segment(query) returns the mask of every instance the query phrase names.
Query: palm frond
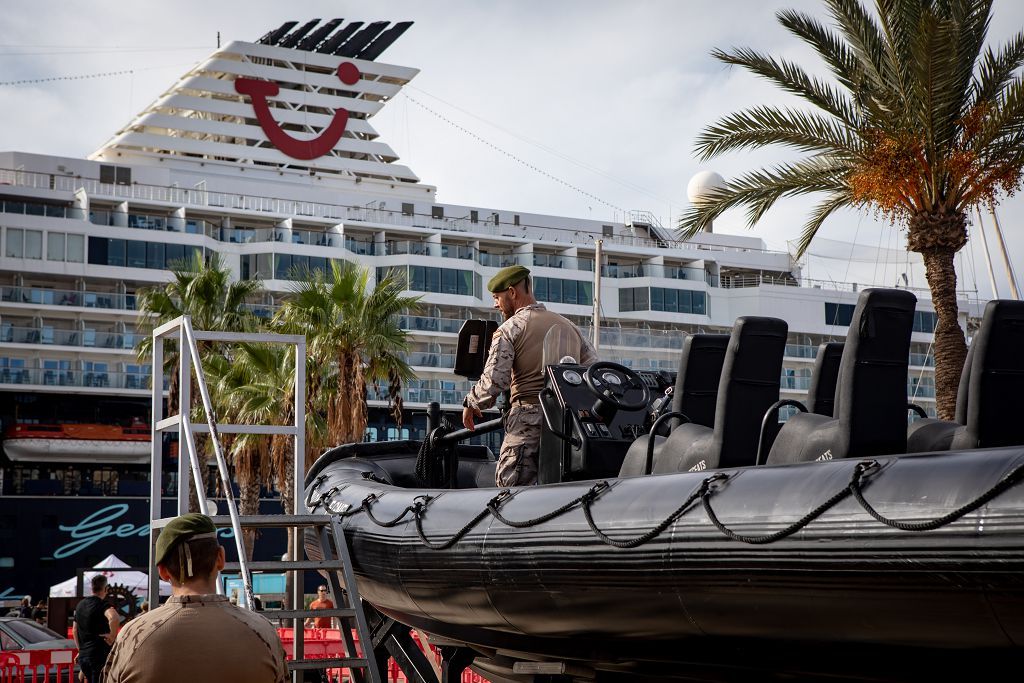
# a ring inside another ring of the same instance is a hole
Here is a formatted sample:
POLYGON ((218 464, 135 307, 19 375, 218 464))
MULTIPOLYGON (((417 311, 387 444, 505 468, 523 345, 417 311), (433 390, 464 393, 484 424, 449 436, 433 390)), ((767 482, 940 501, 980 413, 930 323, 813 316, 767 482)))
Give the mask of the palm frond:
POLYGON ((859 138, 844 125, 832 119, 810 112, 762 106, 728 115, 702 131, 696 141, 695 152, 703 161, 729 151, 758 148, 775 145, 793 148, 803 152, 855 154, 860 146, 859 138))

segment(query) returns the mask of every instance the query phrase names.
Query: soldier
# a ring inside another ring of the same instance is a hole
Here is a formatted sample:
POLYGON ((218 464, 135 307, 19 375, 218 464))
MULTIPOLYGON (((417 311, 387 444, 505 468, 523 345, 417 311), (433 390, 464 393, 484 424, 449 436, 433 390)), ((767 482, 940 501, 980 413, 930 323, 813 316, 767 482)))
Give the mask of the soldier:
POLYGON ((117 639, 108 661, 103 680, 107 683, 168 683, 182 681, 193 683, 222 683, 226 681, 244 681, 256 683, 285 683, 288 677, 283 648, 274 626, 262 616, 230 604, 226 596, 216 594, 217 577, 225 562, 225 552, 216 539, 216 528, 209 517, 195 512, 172 519, 158 536, 155 553, 159 576, 171 583, 172 597, 164 604, 128 622, 117 639))
POLYGON ((482 416, 482 410, 491 406, 503 391, 510 390, 510 405, 505 418, 505 435, 501 448, 496 473, 496 485, 500 487, 536 484, 542 418, 539 403, 539 394, 544 385, 543 366, 543 345, 548 331, 554 327, 562 327, 571 341, 569 349, 562 349, 586 366, 598 360, 593 346, 569 320, 548 310, 534 298, 528 268, 517 265, 501 269, 487 284, 496 308, 507 318, 494 334, 482 376, 464 399, 463 424, 467 429, 474 430, 474 419, 482 416))

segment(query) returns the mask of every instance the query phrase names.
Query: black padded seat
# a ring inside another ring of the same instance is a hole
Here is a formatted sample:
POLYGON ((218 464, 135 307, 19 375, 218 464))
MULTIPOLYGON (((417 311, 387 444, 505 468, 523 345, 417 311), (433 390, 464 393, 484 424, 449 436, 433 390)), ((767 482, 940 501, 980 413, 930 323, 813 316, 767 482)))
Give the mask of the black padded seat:
POLYGON ((806 405, 808 412, 826 416, 833 417, 834 412, 835 396, 844 345, 841 341, 821 344, 818 349, 812 373, 806 405))
MULTIPOLYGON (((730 337, 723 334, 691 334, 684 341, 679 369, 673 391, 671 410, 685 414, 691 422, 709 427, 713 427, 720 378, 730 337)), ((649 435, 641 435, 630 446, 619 473, 620 477, 645 475, 649 435)), ((666 441, 665 437, 655 436, 654 454, 658 453, 666 441)), ((672 430, 678 426, 679 420, 669 420, 672 430)))
POLYGON ((653 473, 662 473, 755 465, 761 421, 766 411, 779 397, 782 364, 788 330, 786 322, 776 318, 750 316, 737 319, 730 337, 719 381, 713 427, 695 423, 685 423, 673 430, 662 447, 655 455, 653 473))
POLYGON ((987 303, 980 327, 970 346, 958 389, 955 422, 929 418, 917 420, 908 427, 907 452, 921 452, 1023 445, 1024 441, 1024 394, 1020 391, 1024 383, 1024 301, 994 300, 987 303))
POLYGON ((901 453, 906 451, 907 368, 916 297, 908 291, 892 289, 869 289, 862 292, 855 308, 842 354, 835 394, 834 417, 813 413, 798 413, 790 417, 780 430, 767 459, 767 464, 775 464, 901 453))

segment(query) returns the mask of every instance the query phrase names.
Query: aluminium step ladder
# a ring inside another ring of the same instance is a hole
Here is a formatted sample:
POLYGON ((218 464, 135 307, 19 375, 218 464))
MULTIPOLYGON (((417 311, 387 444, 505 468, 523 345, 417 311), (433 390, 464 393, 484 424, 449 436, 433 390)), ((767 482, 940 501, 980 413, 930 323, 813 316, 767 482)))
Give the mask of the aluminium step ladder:
POLYGON ((261 611, 267 618, 294 619, 293 659, 287 663, 293 680, 299 682, 302 671, 348 667, 356 683, 383 683, 380 666, 357 586, 344 530, 334 516, 297 514, 304 501, 302 466, 305 460, 305 337, 301 335, 194 331, 189 316, 182 316, 153 330, 152 378, 163 378, 163 340, 178 337, 179 405, 191 406, 192 371, 195 375, 207 423, 192 425, 188 410, 164 419, 162 382, 152 381, 152 410, 151 491, 149 585, 151 595, 158 595, 158 578, 154 559, 157 536, 172 518, 162 518, 161 499, 162 469, 162 433, 176 427, 179 435, 178 515, 188 512, 188 474, 194 479, 200 508, 204 515, 211 512, 202 481, 202 461, 197 454, 194 433, 209 432, 229 516, 210 515, 217 526, 232 528, 239 562, 226 565, 225 570, 241 573, 247 610, 254 607, 251 570, 294 572, 292 606, 303 603, 302 577, 305 570, 322 571, 326 576, 337 607, 329 610, 294 609, 261 611), (199 355, 197 342, 273 343, 295 345, 295 394, 294 423, 289 425, 219 424, 211 401, 199 355), (226 460, 220 442, 219 433, 282 434, 294 436, 294 497, 296 514, 240 516, 237 510, 226 460), (304 658, 304 620, 314 616, 339 618, 345 650, 345 657, 313 659, 304 658), (247 562, 243 545, 243 529, 294 528, 293 541, 287 560, 264 562, 247 562), (303 546, 299 531, 314 528, 323 560, 300 560, 303 546), (359 657, 352 630, 356 631, 365 654, 359 657), (182 444, 188 457, 181 457, 182 444))

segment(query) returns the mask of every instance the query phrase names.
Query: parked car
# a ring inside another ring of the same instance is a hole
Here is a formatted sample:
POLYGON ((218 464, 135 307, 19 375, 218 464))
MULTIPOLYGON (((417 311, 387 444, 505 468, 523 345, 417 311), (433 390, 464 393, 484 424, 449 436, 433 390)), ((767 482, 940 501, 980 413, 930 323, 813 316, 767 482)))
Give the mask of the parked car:
MULTIPOLYGON (((54 651, 47 661, 53 665, 72 662, 77 652, 74 641, 59 634, 31 619, 16 617, 0 617, 0 663, 9 659, 3 655, 16 655, 23 664, 29 664, 33 652, 46 651, 54 651)), ((55 683, 58 679, 54 665, 49 668, 49 676, 45 674, 46 669, 40 665, 33 670, 26 670, 24 679, 26 682, 55 683)), ((68 681, 67 669, 65 665, 60 681, 68 681)), ((72 678, 76 681, 79 668, 76 661, 72 678)), ((0 666, 0 679, 5 672, 0 666)))

